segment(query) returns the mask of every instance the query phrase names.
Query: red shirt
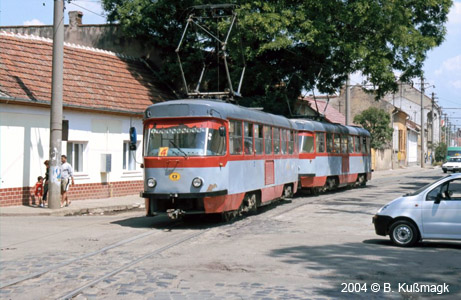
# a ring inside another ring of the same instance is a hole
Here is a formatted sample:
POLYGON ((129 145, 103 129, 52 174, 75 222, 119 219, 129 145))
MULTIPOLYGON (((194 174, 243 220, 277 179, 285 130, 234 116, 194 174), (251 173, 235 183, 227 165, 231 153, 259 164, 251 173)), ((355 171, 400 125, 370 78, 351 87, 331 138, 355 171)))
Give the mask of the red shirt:
POLYGON ((37 182, 35 186, 35 196, 41 196, 39 197, 43 196, 43 183, 39 182, 37 182))

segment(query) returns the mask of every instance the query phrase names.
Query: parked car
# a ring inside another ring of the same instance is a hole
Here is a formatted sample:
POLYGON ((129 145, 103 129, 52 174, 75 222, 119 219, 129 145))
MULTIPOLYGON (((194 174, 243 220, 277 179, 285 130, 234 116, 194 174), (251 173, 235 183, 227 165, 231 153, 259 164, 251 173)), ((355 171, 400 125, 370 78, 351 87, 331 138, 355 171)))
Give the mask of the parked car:
POLYGON ((450 157, 447 162, 442 165, 442 169, 444 173, 447 173, 447 171, 457 172, 461 171, 461 157, 450 157))
POLYGON ((393 243, 398 246, 407 247, 412 246, 419 241, 429 239, 461 240, 461 174, 453 174, 444 177, 411 193, 398 198, 382 207, 373 218, 376 234, 384 236, 388 235, 393 243))

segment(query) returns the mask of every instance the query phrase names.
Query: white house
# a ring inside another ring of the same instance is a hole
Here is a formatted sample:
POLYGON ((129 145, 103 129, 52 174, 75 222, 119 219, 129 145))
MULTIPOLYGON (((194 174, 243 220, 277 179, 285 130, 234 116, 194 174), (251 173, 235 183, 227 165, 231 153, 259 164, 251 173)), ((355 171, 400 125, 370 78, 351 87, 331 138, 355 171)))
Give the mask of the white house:
MULTIPOLYGON (((64 128, 68 126, 68 131, 63 130, 62 154, 66 154, 75 171, 75 186, 70 189, 69 196, 71 200, 78 200, 135 194, 142 190, 142 173, 140 167, 142 152, 142 114, 146 107, 154 102, 164 101, 172 98, 171 93, 158 82, 146 61, 138 58, 131 58, 111 52, 68 44, 64 46, 64 77, 63 120, 64 128), (138 131, 138 147, 137 151, 128 151, 129 129, 132 125, 138 131), (102 166, 103 157, 110 158, 108 165, 102 166)), ((39 175, 44 176, 45 172, 44 162, 49 156, 51 81, 52 51, 52 40, 30 36, 0 32, 0 206, 30 204, 33 200, 33 188, 39 175)))

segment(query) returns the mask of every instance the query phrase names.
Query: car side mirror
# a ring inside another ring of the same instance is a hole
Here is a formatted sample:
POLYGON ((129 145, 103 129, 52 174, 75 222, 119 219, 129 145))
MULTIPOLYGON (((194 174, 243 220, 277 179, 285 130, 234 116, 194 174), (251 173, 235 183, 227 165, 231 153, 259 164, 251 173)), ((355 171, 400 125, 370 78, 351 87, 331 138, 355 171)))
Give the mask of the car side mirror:
POLYGON ((222 127, 219 127, 219 134, 221 137, 225 137, 226 135, 226 130, 224 126, 220 126, 222 127))

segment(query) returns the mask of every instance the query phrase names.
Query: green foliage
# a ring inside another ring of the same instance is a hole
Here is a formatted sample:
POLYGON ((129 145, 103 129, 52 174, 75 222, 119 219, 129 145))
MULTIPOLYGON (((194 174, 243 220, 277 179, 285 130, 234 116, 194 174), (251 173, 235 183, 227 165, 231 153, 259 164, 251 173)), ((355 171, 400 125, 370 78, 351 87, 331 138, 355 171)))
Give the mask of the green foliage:
POLYGON ((390 125, 390 115, 386 111, 373 107, 371 107, 359 114, 354 117, 354 123, 362 125, 365 129, 369 131, 371 135, 371 147, 375 149, 384 149, 389 146, 389 142, 392 140, 393 129, 390 125))
POLYGON ((435 149, 435 161, 437 162, 441 162, 445 160, 447 155, 447 145, 444 143, 442 142, 438 144, 435 149))
MULTIPOLYGON (((420 75, 427 51, 441 44, 446 32, 444 25, 453 0, 358 0, 352 1, 330 0, 283 0, 279 1, 241 0, 226 1, 218 0, 212 4, 230 3, 238 4, 239 23, 237 27, 241 35, 234 35, 229 46, 230 50, 241 49, 245 55, 247 67, 241 93, 248 98, 242 102, 259 104, 274 112, 282 106, 286 106, 286 100, 293 101, 305 90, 316 88, 321 92, 328 93, 334 92, 345 82, 347 74, 360 71, 368 78, 369 82, 377 87, 377 97, 397 88, 393 71, 402 71, 401 82, 420 75), (241 39, 243 47, 237 47, 241 39)), ((103 0, 104 9, 108 12, 108 20, 119 22, 127 35, 138 38, 159 50, 163 63, 161 73, 174 84, 182 81, 180 77, 175 52, 192 6, 206 4, 210 1, 196 0, 103 0)), ((184 60, 186 75, 190 71, 200 69, 199 61, 203 53, 193 50, 184 60)), ((210 24, 213 33, 223 34, 226 24, 210 24)), ((229 51, 232 63, 236 63, 240 51, 229 51)), ((237 78, 241 69, 232 67, 232 77, 237 78)), ((198 39, 190 38, 187 42, 192 50, 198 39)), ((211 78, 218 77, 219 74, 210 74, 211 78)))

